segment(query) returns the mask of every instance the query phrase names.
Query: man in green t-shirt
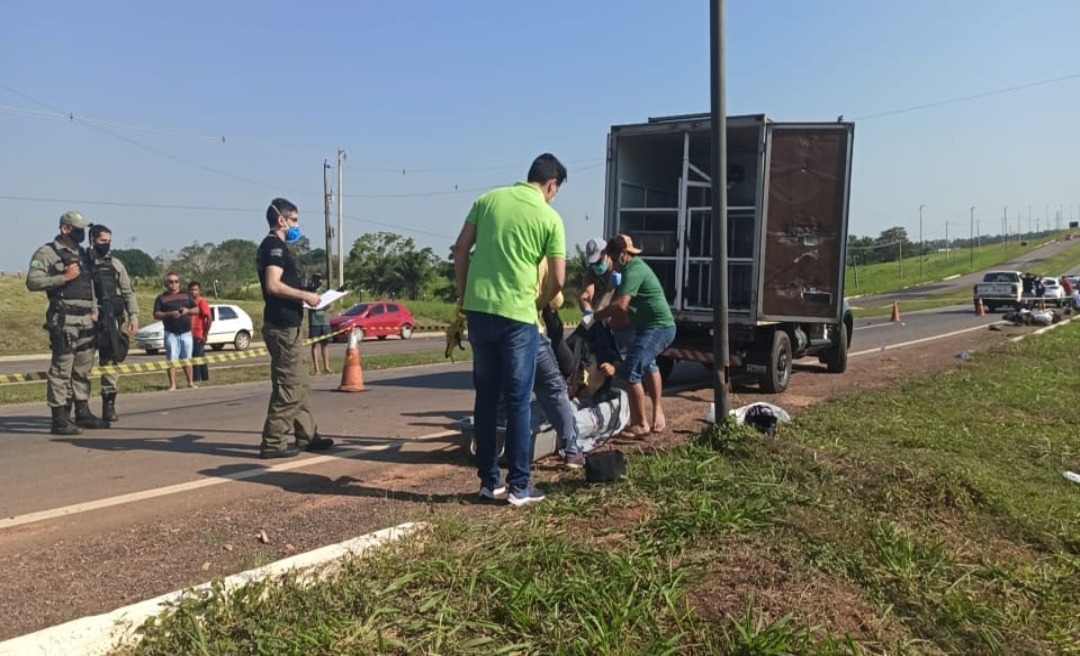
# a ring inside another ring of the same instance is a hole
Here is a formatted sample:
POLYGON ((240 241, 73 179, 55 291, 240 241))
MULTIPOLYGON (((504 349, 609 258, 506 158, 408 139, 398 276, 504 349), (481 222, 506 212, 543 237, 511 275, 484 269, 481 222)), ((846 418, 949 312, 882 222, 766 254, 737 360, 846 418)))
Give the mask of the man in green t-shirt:
MULTIPOLYGON (((311 358, 314 365, 316 375, 323 373, 328 374, 332 373, 329 348, 330 341, 329 336, 331 332, 329 317, 325 308, 322 310, 308 310, 309 338, 314 339, 324 337, 322 341, 311 343, 311 358), (320 371, 320 359, 318 355, 320 350, 323 367, 320 371)), ((318 293, 322 285, 322 277, 321 273, 314 273, 307 291, 318 293)))
POLYGON ((525 182, 488 192, 475 201, 453 249, 459 306, 468 316, 468 336, 473 351, 474 421, 478 475, 481 481, 480 498, 490 500, 505 492, 496 453, 496 413, 501 392, 507 405, 506 457, 509 463, 507 500, 515 507, 542 501, 545 495, 531 484, 532 439, 530 407, 539 345, 536 304, 539 263, 546 257, 549 269, 549 289, 542 296, 553 298, 565 285, 565 233, 560 215, 549 205, 568 176, 564 164, 547 152, 534 159, 525 182))
POLYGON ((666 427, 666 419, 662 407, 662 383, 656 359, 674 340, 676 329, 669 303, 659 280, 650 267, 636 256, 642 253, 629 236, 620 234, 607 240, 606 251, 616 272, 621 273, 621 281, 609 305, 595 314, 596 321, 627 316, 634 331, 634 338, 620 369, 620 374, 628 383, 630 407, 630 424, 618 437, 633 439, 644 437, 651 432, 662 432, 666 427), (645 420, 645 393, 647 389, 652 405, 652 422, 645 420))

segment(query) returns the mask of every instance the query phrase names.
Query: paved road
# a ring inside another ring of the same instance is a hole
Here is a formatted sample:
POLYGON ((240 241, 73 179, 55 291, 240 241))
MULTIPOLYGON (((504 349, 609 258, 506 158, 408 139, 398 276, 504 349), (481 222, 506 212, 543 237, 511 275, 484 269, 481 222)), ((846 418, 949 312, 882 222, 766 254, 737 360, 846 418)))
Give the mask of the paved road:
MULTIPOLYGON (((950 280, 921 285, 893 293, 861 297, 852 301, 855 306, 869 307, 887 305, 891 303, 942 295, 970 292, 973 286, 982 280, 984 271, 966 274, 950 280)), ((1053 242, 1043 247, 1033 249, 995 268, 997 270, 1040 271, 1040 263, 1065 251, 1076 250, 1076 255, 1080 260, 1080 240, 1053 242)), ((1058 275, 1071 272, 1045 272, 1044 273, 1058 275)))
MULTIPOLYGON (((256 458, 269 385, 258 383, 126 396, 121 407, 122 420, 113 428, 68 438, 49 435, 43 403, 0 407, 0 462, 5 463, 5 475, 0 478, 0 540, 4 530, 36 518, 31 513, 45 513, 43 521, 66 516, 74 519, 99 507, 126 503, 116 521, 123 522, 138 512, 138 505, 152 498, 159 512, 168 511, 169 499, 208 485, 215 486, 264 471, 264 463, 256 458)), ((377 372, 365 376, 371 391, 358 394, 333 393, 336 381, 325 378, 315 379, 314 407, 322 431, 340 441, 343 448, 320 460, 310 455, 287 462, 289 467, 341 468, 348 458, 366 459, 369 453, 390 449, 403 451, 446 448, 451 422, 470 412, 472 402, 470 364, 462 363, 377 372)), ((995 318, 975 316, 966 306, 904 315, 902 324, 876 319, 857 321, 852 348, 854 358, 960 330, 982 330, 995 318)), ((680 363, 673 374, 672 386, 709 386, 709 373, 699 365, 680 363)), ((818 374, 805 368, 796 371, 792 386, 811 385, 818 374)))
MULTIPOLYGON (((416 352, 434 350, 441 350, 445 345, 442 334, 418 334, 408 341, 397 338, 389 338, 383 341, 375 340, 365 340, 361 346, 361 352, 364 356, 416 352)), ((49 356, 37 355, 39 356, 23 356, 15 358, 0 360, 0 374, 10 374, 43 371, 49 367, 49 356)), ((163 355, 159 354, 151 356, 140 350, 132 352, 126 361, 128 363, 150 362, 164 359, 163 355)), ((331 352, 334 357, 343 355, 346 347, 345 343, 332 343, 331 352)), ((243 360, 244 364, 269 363, 268 355, 243 360)), ((232 348, 226 348, 221 354, 236 353, 232 348)), ((217 366, 228 366, 235 363, 224 362, 217 366)), ((210 351, 207 355, 214 355, 220 352, 210 351)), ((254 344, 253 349, 262 345, 254 344)))

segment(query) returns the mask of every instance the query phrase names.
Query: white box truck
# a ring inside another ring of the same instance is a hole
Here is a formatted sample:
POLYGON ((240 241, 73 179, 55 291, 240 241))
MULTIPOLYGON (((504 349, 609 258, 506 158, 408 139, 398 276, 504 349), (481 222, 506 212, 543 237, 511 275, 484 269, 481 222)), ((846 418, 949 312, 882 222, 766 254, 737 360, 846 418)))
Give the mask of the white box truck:
MULTIPOLYGON (((733 380, 756 382, 767 392, 783 392, 789 384, 794 359, 816 357, 830 373, 845 372, 854 321, 844 295, 844 282, 853 135, 852 122, 804 123, 772 121, 762 114, 727 118, 727 171, 723 173, 728 189, 728 264, 731 370, 733 380)), ((712 366, 713 298, 710 115, 698 114, 647 119, 645 123, 613 126, 608 139, 605 220, 606 235, 629 233, 664 287, 677 322, 677 339, 660 359, 661 373, 667 378, 676 360, 691 360, 712 366)))

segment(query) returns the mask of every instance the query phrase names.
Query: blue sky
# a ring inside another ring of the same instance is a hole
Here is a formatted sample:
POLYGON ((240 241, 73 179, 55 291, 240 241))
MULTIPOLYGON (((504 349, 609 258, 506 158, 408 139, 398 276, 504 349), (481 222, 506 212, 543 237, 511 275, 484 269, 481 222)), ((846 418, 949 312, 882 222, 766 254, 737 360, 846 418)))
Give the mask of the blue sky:
MULTIPOLYGON (((347 244, 364 232, 394 229, 445 255, 477 191, 521 178, 535 154, 549 150, 567 162, 571 177, 554 204, 565 219, 570 247, 602 232, 605 139, 609 126, 654 116, 709 110, 708 0, 497 2, 493 0, 372 2, 35 2, 15 0, 4 3, 5 46, 0 77, 0 206, 11 227, 0 244, 0 271, 24 270, 34 248, 52 237, 60 214, 71 207, 113 228, 117 245, 139 247, 153 255, 198 241, 262 237, 268 199, 281 194, 300 204, 303 225, 318 245, 322 238, 322 161, 346 150, 344 214, 347 244)), ((1003 206, 1009 205, 1010 223, 1062 210, 1080 220, 1080 191, 1074 181, 1080 149, 1080 77, 922 110, 872 117, 880 113, 1078 74, 1080 57, 1073 43, 1080 20, 1080 3, 1052 0, 1019 3, 1002 0, 874 1, 728 0, 728 113, 765 113, 778 120, 833 120, 840 114, 856 121, 851 232, 872 235, 897 224, 917 238, 919 204, 925 204, 925 238, 967 232, 968 207, 975 204, 984 234, 999 233, 1003 206)))

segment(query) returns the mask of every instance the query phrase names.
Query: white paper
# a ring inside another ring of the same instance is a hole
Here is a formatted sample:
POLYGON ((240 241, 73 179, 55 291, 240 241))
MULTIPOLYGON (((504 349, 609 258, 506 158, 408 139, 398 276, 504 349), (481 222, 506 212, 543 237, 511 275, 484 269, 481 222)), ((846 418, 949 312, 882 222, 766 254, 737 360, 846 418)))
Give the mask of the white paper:
POLYGON ((340 291, 331 289, 321 294, 319 305, 315 307, 310 306, 304 302, 304 308, 308 310, 320 310, 325 308, 332 303, 347 295, 348 291, 340 291))

